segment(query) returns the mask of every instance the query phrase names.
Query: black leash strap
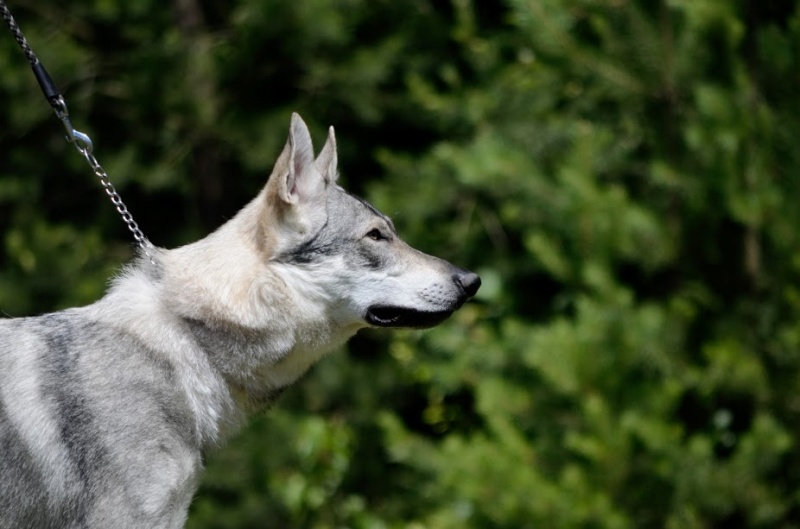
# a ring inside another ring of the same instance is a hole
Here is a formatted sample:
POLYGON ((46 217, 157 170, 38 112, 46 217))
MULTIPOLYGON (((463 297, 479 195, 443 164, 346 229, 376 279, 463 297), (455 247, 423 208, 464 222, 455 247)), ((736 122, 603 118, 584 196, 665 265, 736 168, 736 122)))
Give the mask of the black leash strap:
POLYGON ((111 201, 127 226, 134 239, 151 262, 155 264, 152 256, 147 250, 153 246, 140 229, 111 182, 107 174, 92 153, 93 145, 89 136, 75 129, 70 121, 66 102, 52 79, 29 45, 6 5, 4 0, 0 0, 0 13, 8 26, 12 34, 26 56, 44 96, 64 125, 67 132, 67 141, 74 144, 79 153, 83 155, 97 177, 111 201))
POLYGON ((0 11, 12 34, 22 50, 25 54, 33 70, 35 76, 40 86, 45 97, 54 109, 58 109, 59 99, 63 99, 54 82, 44 67, 30 47, 16 22, 5 4, 4 0, 0 0, 0 11))

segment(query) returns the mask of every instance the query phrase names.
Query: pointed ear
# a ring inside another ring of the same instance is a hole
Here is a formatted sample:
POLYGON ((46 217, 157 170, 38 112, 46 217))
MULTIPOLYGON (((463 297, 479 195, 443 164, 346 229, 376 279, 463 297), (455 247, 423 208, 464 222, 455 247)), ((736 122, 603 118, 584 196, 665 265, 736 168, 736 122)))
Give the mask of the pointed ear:
POLYGON ((310 134, 306 125, 297 113, 292 113, 290 131, 287 144, 289 160, 287 169, 283 177, 279 192, 281 199, 290 204, 295 204, 305 195, 309 193, 315 184, 311 181, 317 175, 310 174, 313 167, 313 148, 310 134))
POLYGON ((336 142, 334 129, 331 125, 328 132, 328 137, 325 144, 315 162, 318 169, 328 183, 335 183, 338 177, 337 170, 338 163, 336 142))

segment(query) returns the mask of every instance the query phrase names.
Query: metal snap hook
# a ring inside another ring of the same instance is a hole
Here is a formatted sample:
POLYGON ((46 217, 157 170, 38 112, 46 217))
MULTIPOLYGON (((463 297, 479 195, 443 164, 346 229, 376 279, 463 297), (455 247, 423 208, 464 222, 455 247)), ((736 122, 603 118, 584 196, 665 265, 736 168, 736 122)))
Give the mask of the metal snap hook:
POLYGON ((67 141, 74 144, 79 151, 85 155, 91 154, 93 149, 93 143, 89 136, 75 129, 70 120, 67 106, 65 101, 62 96, 58 96, 57 100, 53 104, 57 117, 61 120, 67 133, 67 141))
POLYGON ((84 156, 92 154, 93 148, 93 144, 91 138, 87 135, 72 128, 72 139, 67 138, 68 140, 75 144, 76 147, 84 156))

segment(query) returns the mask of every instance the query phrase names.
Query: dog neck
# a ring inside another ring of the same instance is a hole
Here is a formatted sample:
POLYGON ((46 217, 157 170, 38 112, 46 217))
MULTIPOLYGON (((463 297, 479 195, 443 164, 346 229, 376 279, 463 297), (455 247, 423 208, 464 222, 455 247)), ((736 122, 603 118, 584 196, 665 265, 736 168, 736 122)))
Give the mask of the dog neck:
POLYGON ((167 361, 184 371, 180 378, 197 421, 198 439, 214 441, 227 424, 237 424, 242 413, 269 406, 281 390, 294 382, 327 353, 340 346, 365 324, 339 321, 326 293, 315 288, 308 271, 270 261, 267 253, 256 248, 253 239, 261 228, 257 199, 221 228, 202 240, 173 250, 152 249, 155 265, 142 258, 117 278, 110 292, 98 307, 98 316, 131 329, 153 350, 161 351, 167 361))
POLYGON ((172 314, 184 321, 195 342, 231 386, 242 389, 252 402, 271 403, 275 392, 293 383, 325 354, 340 346, 365 324, 338 321, 327 293, 313 286, 314 281, 304 275, 314 273, 270 261, 268 253, 254 243, 254 237, 264 237, 262 202, 257 198, 220 229, 198 242, 161 253, 163 294, 161 304, 172 314))

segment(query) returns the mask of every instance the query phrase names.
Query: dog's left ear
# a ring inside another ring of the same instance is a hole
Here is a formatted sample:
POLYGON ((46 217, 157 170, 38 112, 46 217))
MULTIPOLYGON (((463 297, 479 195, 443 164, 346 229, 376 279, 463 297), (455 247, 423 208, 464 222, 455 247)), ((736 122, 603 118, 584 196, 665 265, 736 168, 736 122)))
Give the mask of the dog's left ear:
MULTIPOLYGON (((315 159, 310 135, 307 127, 299 115, 293 113, 287 142, 274 167, 265 187, 266 210, 265 217, 270 222, 274 221, 299 233, 306 233, 322 225, 327 217, 326 201, 327 197, 328 176, 324 175, 315 159)), ((324 157, 327 162, 326 167, 335 169, 335 147, 331 148, 326 145, 327 153, 324 157)))
POLYGON ((292 114, 289 136, 287 143, 277 161, 267 184, 268 196, 274 203, 280 202, 287 206, 301 206, 312 205, 324 200, 327 183, 320 173, 314 159, 313 148, 308 128, 297 113, 292 114))
POLYGON ((315 161, 318 169, 325 179, 328 184, 335 183, 338 177, 337 170, 338 161, 335 134, 333 126, 329 127, 327 140, 320 153, 315 161))
POLYGON ((297 113, 292 113, 290 132, 288 140, 290 160, 282 195, 283 199, 288 203, 293 204, 299 201, 307 200, 317 192, 318 182, 313 173, 313 148, 309 131, 305 123, 297 113))

